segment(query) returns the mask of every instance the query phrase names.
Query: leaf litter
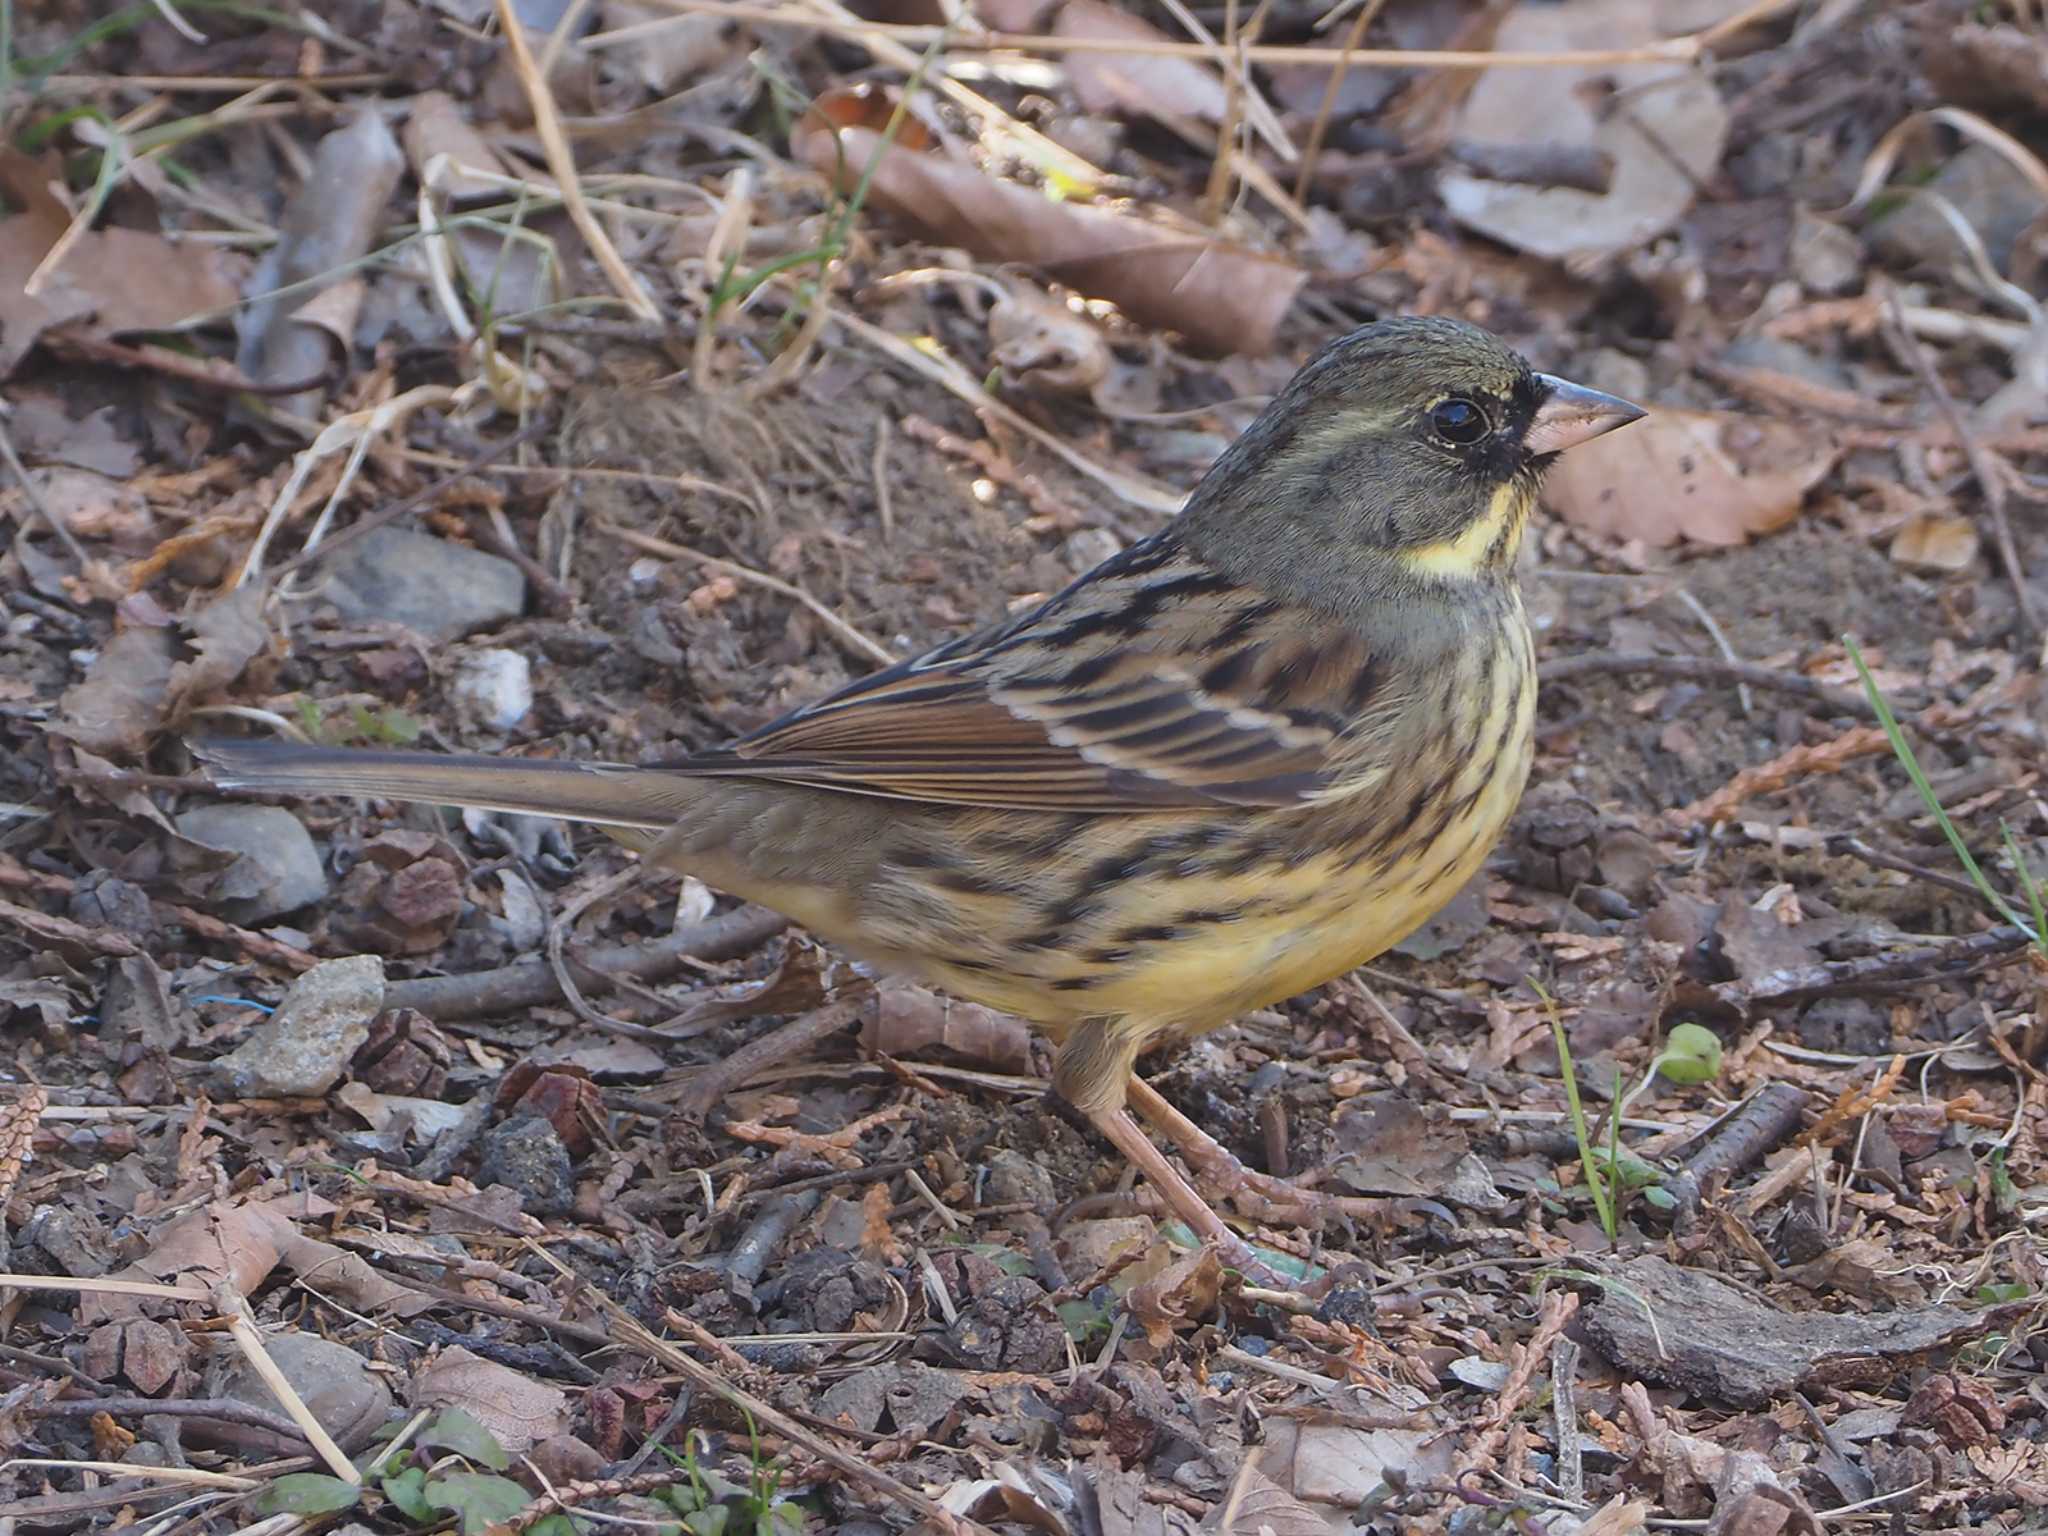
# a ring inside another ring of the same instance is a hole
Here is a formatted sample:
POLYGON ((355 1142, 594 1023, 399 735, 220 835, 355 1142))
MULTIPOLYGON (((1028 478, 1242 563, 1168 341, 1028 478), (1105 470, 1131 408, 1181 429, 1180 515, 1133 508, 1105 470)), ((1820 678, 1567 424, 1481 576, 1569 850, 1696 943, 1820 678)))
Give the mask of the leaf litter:
POLYGON ((165 1514, 193 1531, 342 1512, 368 1530, 567 1528, 565 1508, 713 1531, 933 1529, 1552 1532, 2033 1529, 2048 1506, 2040 1375, 2047 963, 2027 935, 2047 857, 2039 478, 2037 25, 1919 0, 1865 26, 1847 6, 1603 5, 1114 8, 1073 1, 987 10, 1013 46, 885 30, 918 9, 602 6, 504 47, 508 7, 340 6, 315 26, 278 15, 135 13, 99 30, 72 4, 18 16, 0 221, 0 360, 8 374, 0 1015, 16 1061, 0 1153, 10 1294, 0 1518, 85 1530, 165 1514), (1530 796, 1501 850, 1422 944, 1147 1067, 1167 1097, 1254 1167, 1380 1202, 1348 1225, 1247 1231, 1302 1290, 1261 1292, 1192 1251, 1112 1157, 1046 1109, 1044 1048, 1013 1020, 851 969, 773 919, 624 872, 622 854, 547 825, 326 801, 188 838, 192 811, 231 810, 190 779, 180 734, 224 716, 313 739, 631 760, 705 745, 1063 583, 1147 530, 1320 338, 1375 315, 1422 308, 1488 323, 1548 368, 1650 402, 1650 420, 1560 464, 1524 581, 1549 681, 1530 796), (1897 708, 1939 816, 1873 723, 1844 634, 1897 708), (1612 59, 1401 69, 1418 47, 1519 55, 1559 46, 1612 59), (508 656, 530 681, 521 709, 478 703, 508 656))

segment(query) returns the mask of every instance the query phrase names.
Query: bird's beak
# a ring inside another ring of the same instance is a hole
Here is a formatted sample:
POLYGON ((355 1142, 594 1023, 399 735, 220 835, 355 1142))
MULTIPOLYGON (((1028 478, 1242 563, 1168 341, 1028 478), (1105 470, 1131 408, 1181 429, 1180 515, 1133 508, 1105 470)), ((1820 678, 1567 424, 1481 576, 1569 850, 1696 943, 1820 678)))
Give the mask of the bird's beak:
POLYGON ((1537 374, 1536 382, 1545 395, 1524 438, 1525 449, 1535 456, 1561 452, 1644 417, 1645 409, 1618 397, 1549 375, 1537 374))

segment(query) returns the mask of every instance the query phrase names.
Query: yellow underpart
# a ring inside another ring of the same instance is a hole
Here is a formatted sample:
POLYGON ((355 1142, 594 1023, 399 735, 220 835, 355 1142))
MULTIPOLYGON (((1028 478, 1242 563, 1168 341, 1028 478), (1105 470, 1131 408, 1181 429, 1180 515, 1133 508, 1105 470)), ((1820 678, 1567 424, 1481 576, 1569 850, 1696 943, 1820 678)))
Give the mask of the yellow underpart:
MULTIPOLYGON (((1399 552, 1398 558, 1414 572, 1442 578, 1472 577, 1488 566, 1488 556, 1504 532, 1517 532, 1528 510, 1528 496, 1521 486, 1512 482, 1496 491, 1485 514, 1453 538, 1399 552)), ((1511 558, 1514 552, 1512 539, 1505 553, 1511 558)))

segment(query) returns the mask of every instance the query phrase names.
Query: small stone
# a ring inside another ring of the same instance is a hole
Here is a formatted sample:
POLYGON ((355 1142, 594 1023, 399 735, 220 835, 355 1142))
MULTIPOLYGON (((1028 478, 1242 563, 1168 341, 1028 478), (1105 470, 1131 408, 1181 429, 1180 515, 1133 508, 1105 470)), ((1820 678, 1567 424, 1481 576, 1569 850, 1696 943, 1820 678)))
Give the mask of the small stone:
POLYGON ((1126 1216, 1071 1222, 1063 1233, 1066 1267, 1076 1281, 1084 1282, 1116 1261, 1134 1252, 1142 1253, 1156 1238, 1156 1225, 1148 1216, 1126 1216))
POLYGON ((473 652, 459 663, 454 676, 453 689, 459 708, 479 725, 496 732, 510 731, 526 718, 533 705, 534 697, 530 664, 523 653, 496 647, 473 652))
POLYGON ((92 926, 108 927, 138 938, 146 938, 154 934, 157 926, 153 906, 145 889, 104 870, 90 870, 75 883, 69 901, 70 915, 76 920, 92 926))
POLYGON ((249 1040, 216 1063, 216 1069, 240 1096, 291 1097, 323 1095, 338 1082, 352 1057, 369 1038, 371 1020, 382 1010, 385 986, 382 962, 372 955, 323 962, 304 973, 286 994, 276 1013, 255 1031, 249 1040))
POLYGON ((1852 231, 1800 209, 1796 215, 1790 250, 1790 268, 1803 289, 1816 297, 1839 296, 1853 291, 1862 284, 1863 254, 1861 243, 1852 231))
POLYGON ((519 615, 526 604, 525 574, 511 561, 410 530, 386 527, 375 530, 333 556, 323 594, 350 622, 379 621, 401 624, 430 639, 446 641, 519 615))
POLYGON ((573 1170, 567 1148, 547 1120, 534 1115, 522 1115, 494 1127, 483 1136, 478 1180, 482 1185, 501 1184, 518 1193, 522 1209, 537 1216, 559 1215, 569 1210, 573 1196, 573 1170))
POLYGON ((1050 1211, 1058 1202, 1057 1191, 1050 1171, 1044 1165, 1013 1150, 1003 1149, 990 1155, 982 1194, 985 1203, 1006 1205, 1021 1204, 1038 1211, 1050 1211))
POLYGON ((1732 367, 1763 369, 1810 382, 1823 388, 1839 390, 1853 388, 1853 381, 1844 370, 1790 339, 1758 334, 1737 338, 1723 353, 1723 362, 1732 367))
MULTIPOLYGON (((267 1333, 264 1342, 268 1356, 314 1416, 346 1452, 360 1451, 393 1412, 393 1397, 381 1378, 371 1372, 363 1357, 351 1349, 301 1330, 267 1333)), ((211 1395, 230 1398, 283 1416, 284 1406, 241 1353, 222 1340, 221 1381, 211 1395)))
POLYGON ((1122 545, 1115 535, 1103 528, 1084 528, 1070 535, 1063 544, 1062 553, 1069 565, 1077 572, 1086 572, 1121 551, 1122 545))
MULTIPOLYGON (((1938 172, 1926 189, 1946 199, 1981 240, 1994 268, 2006 270, 2020 235, 2044 209, 2044 199, 2031 180, 2000 153, 1981 144, 1968 144, 1938 172)), ((1910 197, 1870 227, 1869 236, 1878 253, 1902 265, 1946 268, 1968 261, 1947 219, 1928 198, 1910 197)))
POLYGON ((215 880, 210 893, 212 905, 228 920, 245 925, 264 922, 325 898, 329 889, 319 852, 298 818, 282 808, 248 804, 221 804, 194 808, 178 816, 174 823, 180 835, 206 847, 239 855, 215 880))

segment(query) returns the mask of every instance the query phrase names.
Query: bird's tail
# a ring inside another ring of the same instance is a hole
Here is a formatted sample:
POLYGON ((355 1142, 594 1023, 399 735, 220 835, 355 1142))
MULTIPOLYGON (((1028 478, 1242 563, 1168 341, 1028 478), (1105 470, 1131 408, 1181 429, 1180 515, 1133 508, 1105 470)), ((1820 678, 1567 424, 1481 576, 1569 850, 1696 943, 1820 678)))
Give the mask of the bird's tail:
POLYGON ((219 787, 304 795, 337 795, 384 798, 487 810, 551 816, 615 828, 662 832, 702 793, 702 781, 658 769, 513 758, 307 746, 282 741, 216 739, 191 744, 210 781, 219 787))

